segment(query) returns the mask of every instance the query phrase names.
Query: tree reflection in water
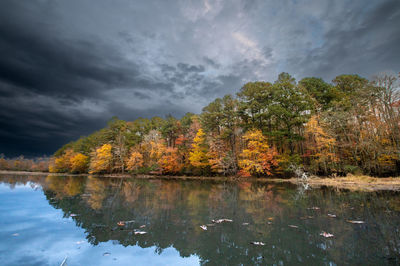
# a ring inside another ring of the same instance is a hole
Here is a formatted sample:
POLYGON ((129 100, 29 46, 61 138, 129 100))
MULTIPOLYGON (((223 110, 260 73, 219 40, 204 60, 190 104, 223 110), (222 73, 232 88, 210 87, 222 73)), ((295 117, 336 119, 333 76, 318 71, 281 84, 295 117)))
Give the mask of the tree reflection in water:
POLYGON ((84 228, 89 242, 93 245, 112 240, 124 246, 135 245, 143 248, 154 246, 159 254, 167 247, 174 247, 183 258, 194 254, 200 257, 202 263, 221 264, 259 264, 300 263, 308 265, 315 264, 393 264, 400 263, 400 232, 398 228, 400 221, 400 193, 387 191, 375 192, 355 192, 325 188, 299 191, 295 185, 278 183, 203 181, 124 179, 89 177, 63 177, 50 175, 46 177, 41 176, 21 177, 1 177, 2 182, 12 187, 16 184, 26 184, 30 182, 41 185, 49 203, 55 208, 63 210, 65 217, 76 214, 73 218, 77 226, 84 228), (226 218, 232 219, 233 223, 223 223, 208 227, 206 232, 198 226, 211 223, 211 219, 226 218), (147 234, 135 235, 133 231, 143 225, 147 234), (334 234, 334 238, 325 238, 319 235, 323 231, 334 234), (266 246, 254 246, 249 243, 253 241, 263 241, 266 246), (351 224, 346 220, 364 220, 365 224, 351 224), (120 221, 135 221, 122 226, 116 225, 120 221), (328 214, 336 214, 336 218, 329 218, 328 214))

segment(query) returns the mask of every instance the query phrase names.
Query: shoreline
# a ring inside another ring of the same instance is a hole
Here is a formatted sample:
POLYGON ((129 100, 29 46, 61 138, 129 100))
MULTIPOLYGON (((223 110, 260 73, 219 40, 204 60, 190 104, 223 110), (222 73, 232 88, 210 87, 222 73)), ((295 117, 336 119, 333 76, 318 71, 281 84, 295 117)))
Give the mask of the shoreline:
POLYGON ((312 176, 306 182, 296 178, 290 178, 286 179, 282 178, 265 178, 245 177, 247 178, 216 176, 211 177, 197 176, 180 176, 158 175, 148 175, 142 174, 138 175, 122 174, 106 174, 102 175, 80 174, 60 173, 38 172, 14 171, 0 170, 0 174, 25 175, 44 175, 67 176, 90 176, 110 178, 120 178, 127 179, 131 178, 144 179, 154 179, 177 180, 205 180, 214 181, 247 182, 266 182, 264 183, 272 182, 279 183, 286 182, 298 185, 307 185, 312 188, 316 188, 324 186, 334 187, 340 189, 345 189, 361 191, 372 191, 387 190, 400 191, 400 177, 388 177, 380 178, 360 175, 362 176, 349 175, 346 177, 337 177, 333 178, 327 177, 320 177, 312 176))

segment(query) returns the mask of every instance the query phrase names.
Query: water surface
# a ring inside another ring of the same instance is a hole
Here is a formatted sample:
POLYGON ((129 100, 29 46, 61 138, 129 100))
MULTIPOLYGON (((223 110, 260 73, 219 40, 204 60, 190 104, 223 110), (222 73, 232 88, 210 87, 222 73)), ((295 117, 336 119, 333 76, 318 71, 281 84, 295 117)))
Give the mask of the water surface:
POLYGON ((200 265, 342 265, 346 264, 373 265, 394 265, 400 263, 400 193, 392 191, 368 192, 353 192, 325 187, 309 190, 286 183, 233 182, 190 180, 164 180, 122 179, 83 177, 0 175, 0 265, 59 265, 66 257, 68 265, 200 265), (232 222, 213 224, 212 219, 230 218, 232 222), (321 236, 321 231, 333 234, 332 239, 321 236), (253 241, 264 242, 264 246, 252 245, 253 241), (354 220, 365 222, 361 224, 348 223, 354 220), (199 227, 208 224, 206 231, 199 227), (134 234, 140 230, 147 234, 134 234), (333 219, 329 214, 338 216, 333 219))

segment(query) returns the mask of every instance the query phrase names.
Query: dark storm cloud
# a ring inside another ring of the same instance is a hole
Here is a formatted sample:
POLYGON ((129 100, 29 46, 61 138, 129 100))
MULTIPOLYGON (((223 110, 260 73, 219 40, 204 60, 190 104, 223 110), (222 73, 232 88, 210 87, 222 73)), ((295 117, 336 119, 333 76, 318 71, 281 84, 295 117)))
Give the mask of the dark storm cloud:
POLYGON ((324 45, 314 49, 302 56, 295 57, 289 60, 289 64, 293 70, 297 69, 298 76, 311 75, 321 76, 329 81, 335 76, 340 74, 349 73, 360 74, 368 78, 380 71, 400 71, 400 1, 393 0, 380 3, 373 8, 365 12, 359 12, 355 11, 345 14, 331 25, 331 29, 324 34, 324 45))
POLYGON ((299 78, 306 76, 321 76, 329 81, 337 75, 344 73, 358 73, 367 77, 384 70, 400 71, 400 2, 392 0, 380 1, 349 0, 337 1, 304 0, 300 1, 285 0, 279 1, 206 0, 194 1, 127 1, 86 0, 50 1, 42 0, 20 1, 2 0, 0 7, 0 152, 10 156, 21 154, 33 155, 50 154, 63 144, 102 127, 114 115, 126 120, 170 114, 180 116, 187 112, 198 112, 211 101, 226 94, 235 94, 245 82, 256 80, 273 81, 281 71, 289 72, 299 78))

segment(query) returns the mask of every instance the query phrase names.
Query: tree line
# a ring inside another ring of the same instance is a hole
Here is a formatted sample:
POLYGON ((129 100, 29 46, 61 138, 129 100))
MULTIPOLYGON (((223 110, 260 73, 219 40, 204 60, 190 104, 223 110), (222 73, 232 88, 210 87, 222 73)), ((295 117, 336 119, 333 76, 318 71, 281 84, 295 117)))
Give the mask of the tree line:
POLYGON ((216 99, 204 108, 200 114, 187 113, 179 120, 170 115, 165 118, 155 117, 150 119, 142 118, 129 122, 114 117, 105 128, 63 146, 52 157, 49 168, 50 172, 96 173, 146 173, 172 175, 196 175, 289 176, 299 167, 312 174, 325 176, 329 175, 364 174, 379 176, 400 175, 400 99, 398 77, 384 74, 371 80, 355 75, 339 75, 330 83, 316 77, 304 78, 297 82, 289 73, 281 73, 275 82, 256 81, 245 84, 235 96, 229 95, 216 99))
POLYGON ((21 156, 14 158, 7 158, 3 155, 5 154, 0 154, 0 170, 19 171, 42 172, 47 172, 49 168, 49 157, 39 157, 31 159, 25 157, 21 155, 21 156))

